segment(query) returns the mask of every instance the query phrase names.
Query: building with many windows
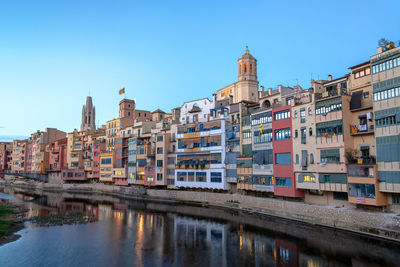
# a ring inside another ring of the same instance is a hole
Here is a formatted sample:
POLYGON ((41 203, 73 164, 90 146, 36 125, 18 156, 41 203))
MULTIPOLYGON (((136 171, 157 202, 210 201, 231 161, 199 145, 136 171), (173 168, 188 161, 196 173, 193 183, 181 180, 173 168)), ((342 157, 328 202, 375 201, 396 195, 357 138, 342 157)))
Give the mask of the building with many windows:
MULTIPOLYGON (((400 130, 400 46, 392 49, 380 47, 377 54, 370 58, 371 62, 373 95, 373 107, 375 123, 375 131, 377 164, 379 184, 379 191, 389 194, 388 203, 399 202, 400 196, 400 138, 399 134, 400 130)), ((367 196, 372 192, 375 192, 371 186, 358 189, 363 194, 367 196)))

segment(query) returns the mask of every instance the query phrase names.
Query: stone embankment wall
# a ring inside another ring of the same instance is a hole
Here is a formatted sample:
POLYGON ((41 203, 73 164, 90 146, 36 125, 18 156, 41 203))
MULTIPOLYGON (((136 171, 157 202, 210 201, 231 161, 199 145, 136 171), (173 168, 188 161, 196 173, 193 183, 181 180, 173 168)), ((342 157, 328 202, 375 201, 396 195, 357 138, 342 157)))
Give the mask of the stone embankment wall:
POLYGON ((307 223, 357 232, 372 235, 398 240, 400 240, 400 215, 393 213, 388 213, 372 211, 367 211, 353 208, 308 204, 301 202, 286 201, 270 198, 264 198, 235 194, 171 190, 147 189, 143 187, 125 187, 100 184, 96 183, 92 184, 61 184, 39 183, 34 181, 17 179, 14 177, 8 176, 5 182, 11 185, 24 188, 30 188, 36 190, 59 192, 90 194, 102 194, 111 196, 145 200, 173 204, 183 204, 209 206, 213 206, 259 214, 269 215, 307 223))
POLYGON ((400 217, 398 214, 359 210, 352 208, 314 205, 301 202, 297 202, 287 201, 269 198, 263 198, 234 194, 224 194, 205 192, 179 191, 160 190, 148 189, 147 192, 148 197, 186 202, 197 202, 212 205, 232 208, 257 213, 265 214, 308 223, 371 234, 400 240, 400 217))

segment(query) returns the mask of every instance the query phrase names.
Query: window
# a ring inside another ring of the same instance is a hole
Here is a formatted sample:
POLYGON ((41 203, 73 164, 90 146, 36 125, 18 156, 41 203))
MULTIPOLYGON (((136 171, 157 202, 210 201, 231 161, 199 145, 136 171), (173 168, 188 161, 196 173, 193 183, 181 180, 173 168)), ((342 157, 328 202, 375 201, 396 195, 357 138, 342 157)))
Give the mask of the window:
POLYGON ((275 153, 275 164, 278 165, 291 165, 291 153, 275 153))
POLYGON ((137 161, 138 167, 142 168, 143 167, 146 165, 146 159, 138 159, 137 161))
POLYGON ((337 111, 342 110, 342 104, 340 99, 333 99, 322 101, 317 103, 315 109, 315 114, 318 115, 326 116, 328 113, 337 111))
POLYGON ((212 183, 221 183, 222 181, 222 173, 218 172, 211 172, 210 176, 211 177, 210 180, 212 183))
POLYGON ((253 151, 253 162, 254 164, 263 165, 273 164, 273 150, 271 149, 267 150, 261 150, 253 151))
POLYGON ((308 109, 308 115, 312 115, 312 108, 310 106, 308 109))
POLYGON ((295 136, 293 137, 298 138, 298 130, 296 128, 295 132, 295 136))
POLYGON ((111 164, 111 158, 102 158, 101 161, 101 165, 111 164))
POLYGON ((190 182, 194 182, 194 172, 188 172, 187 175, 188 173, 187 181, 190 182))
POLYGON ((348 199, 348 194, 345 192, 333 192, 333 198, 336 200, 343 200, 347 201, 348 199))
POLYGON ((373 184, 365 184, 349 183, 349 195, 353 197, 359 197, 370 198, 375 199, 375 185, 373 184))
POLYGON ((157 150, 157 154, 163 154, 163 148, 162 147, 158 147, 157 150))
POLYGON ((282 110, 284 111, 275 112, 274 117, 274 119, 275 121, 282 120, 290 118, 290 110, 282 110))
POLYGON ((243 138, 245 139, 247 139, 251 138, 251 130, 245 130, 247 131, 243 131, 243 138))
POLYGON ((307 128, 303 127, 301 129, 301 144, 306 144, 306 129, 307 128))
POLYGON ((392 193, 392 203, 398 205, 400 205, 400 194, 396 193, 392 193))
POLYGON ((298 110, 294 111, 294 118, 297 118, 298 116, 298 112, 296 111, 298 110))
POLYGON ((272 111, 268 111, 270 112, 267 112, 259 114, 251 115, 251 124, 254 125, 270 123, 272 122, 272 111))
POLYGON ((170 165, 175 164, 175 157, 168 157, 167 160, 167 164, 170 165))
POLYGON ((186 172, 177 172, 177 180, 180 181, 186 181, 186 172))
POLYGON ((379 92, 375 92, 373 98, 375 102, 384 100, 392 98, 397 97, 400 95, 400 88, 398 87, 394 88, 392 88, 384 90, 379 92))
POLYGON ((305 108, 301 108, 303 109, 300 109, 300 121, 301 123, 305 123, 306 119, 306 113, 305 108))
POLYGON ((312 136, 313 134, 313 130, 311 126, 309 129, 309 136, 312 136))
POLYGON ((296 164, 299 164, 299 156, 300 155, 296 154, 296 164))
POLYGON ((272 142, 272 129, 264 129, 260 135, 260 131, 255 131, 254 134, 254 142, 255 144, 260 143, 272 142))
POLYGON ((340 161, 340 150, 338 149, 324 149, 326 150, 321 150, 321 155, 320 153, 321 159, 321 163, 339 163, 340 161))
POLYGON ((310 164, 314 164, 314 156, 312 152, 310 155, 310 164))
POLYGON ((197 172, 196 175, 196 182, 206 182, 207 178, 205 177, 207 177, 206 172, 197 172))
POLYGON ((290 128, 287 128, 283 129, 275 130, 275 141, 288 140, 290 140, 290 128))
POLYGON ((342 121, 343 120, 338 120, 334 121, 331 121, 327 122, 319 123, 316 125, 317 131, 317 137, 322 137, 322 136, 326 137, 330 137, 334 135, 339 135, 343 134, 342 121))
POLYGON ((292 187, 292 178, 286 178, 280 177, 276 177, 276 186, 283 187, 288 187, 288 188, 292 187))
POLYGON ((163 160, 157 160, 157 167, 163 167, 163 160))
POLYGON ((157 136, 157 141, 159 142, 163 141, 163 136, 157 136))
POLYGON ((364 98, 369 98, 369 92, 364 92, 363 94, 364 98))

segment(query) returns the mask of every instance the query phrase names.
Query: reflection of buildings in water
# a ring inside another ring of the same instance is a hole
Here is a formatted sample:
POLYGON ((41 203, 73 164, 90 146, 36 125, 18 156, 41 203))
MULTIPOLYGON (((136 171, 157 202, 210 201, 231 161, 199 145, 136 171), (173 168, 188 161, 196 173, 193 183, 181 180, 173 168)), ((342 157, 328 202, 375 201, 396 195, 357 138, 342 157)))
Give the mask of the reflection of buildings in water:
POLYGON ((192 254, 200 254, 197 256, 202 262, 209 262, 216 266, 227 266, 227 237, 228 225, 193 218, 176 216, 174 220, 174 238, 175 260, 183 260, 179 264, 187 265, 193 262, 192 254), (205 261, 204 257, 210 257, 205 261))
POLYGON ((133 215, 133 220, 135 225, 133 229, 136 229, 136 239, 134 243, 134 247, 136 256, 136 260, 135 265, 142 265, 145 263, 143 261, 145 256, 146 250, 152 250, 154 255, 153 260, 153 265, 162 265, 164 241, 164 237, 165 233, 164 229, 165 221, 165 216, 163 215, 150 213, 147 211, 144 212, 140 211, 136 211, 136 214, 133 215))
POLYGON ((278 266, 299 266, 299 258, 298 247, 296 243, 276 238, 275 242, 276 250, 276 262, 278 266))
POLYGON ((251 255, 256 266, 298 266, 298 249, 296 243, 262 235, 244 230, 243 226, 241 224, 238 231, 238 244, 240 253, 244 255, 251 255))
POLYGON ((300 253, 299 254, 299 262, 300 266, 311 267, 330 266, 338 266, 337 264, 333 263, 328 263, 327 265, 327 260, 329 259, 323 259, 319 257, 306 254, 302 252, 300 253))
POLYGON ((74 212, 83 212, 84 210, 84 204, 83 202, 67 201, 61 201, 59 205, 59 211, 63 213, 74 212))
POLYGON ((106 220, 111 218, 112 216, 112 204, 100 204, 99 202, 98 207, 98 214, 99 220, 106 220))

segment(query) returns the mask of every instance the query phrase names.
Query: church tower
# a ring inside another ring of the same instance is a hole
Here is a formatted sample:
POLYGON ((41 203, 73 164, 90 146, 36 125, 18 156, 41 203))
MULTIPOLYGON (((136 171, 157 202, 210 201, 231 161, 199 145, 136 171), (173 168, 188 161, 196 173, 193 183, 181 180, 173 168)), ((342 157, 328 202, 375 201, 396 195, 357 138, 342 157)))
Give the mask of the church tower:
POLYGON ((92 103, 92 97, 88 96, 87 95, 86 103, 87 104, 83 105, 82 112, 82 116, 81 131, 92 130, 96 130, 95 119, 95 108, 92 103))
POLYGON ((257 61, 249 52, 249 50, 247 46, 246 49, 245 54, 243 54, 241 58, 238 59, 238 81, 246 81, 244 80, 253 81, 257 81, 257 61))

